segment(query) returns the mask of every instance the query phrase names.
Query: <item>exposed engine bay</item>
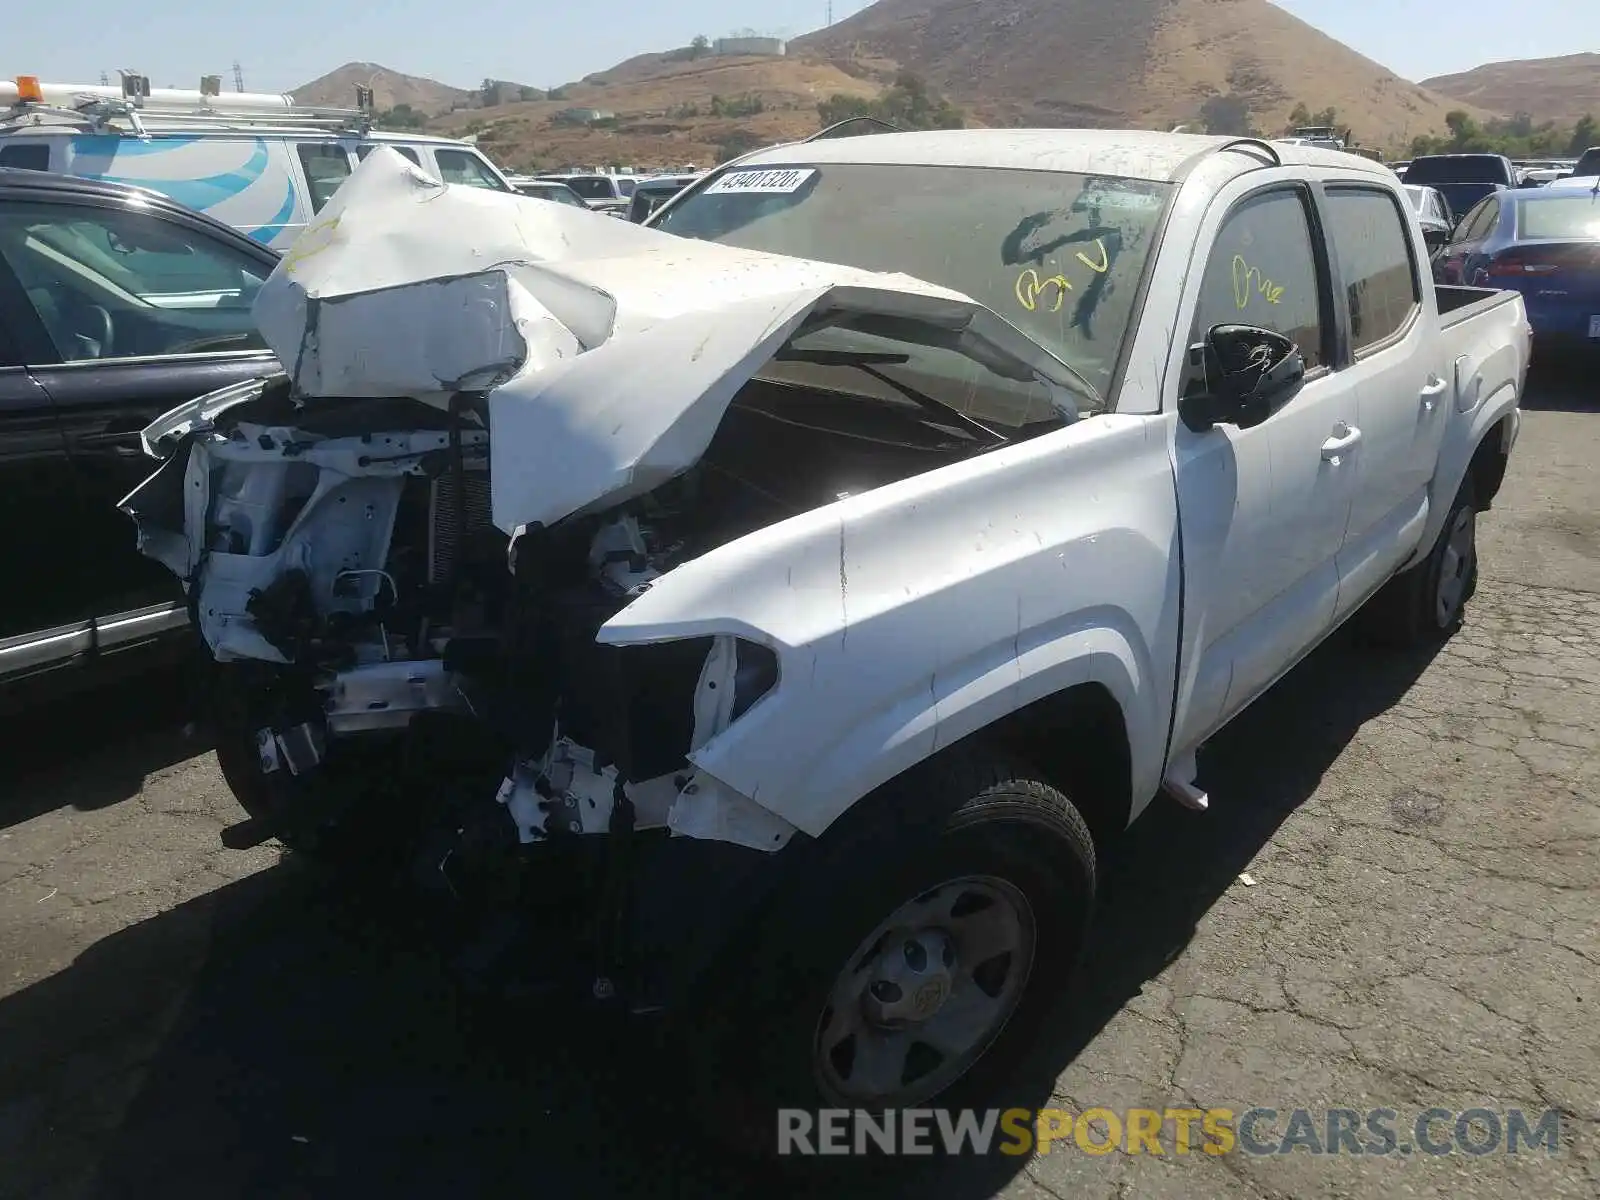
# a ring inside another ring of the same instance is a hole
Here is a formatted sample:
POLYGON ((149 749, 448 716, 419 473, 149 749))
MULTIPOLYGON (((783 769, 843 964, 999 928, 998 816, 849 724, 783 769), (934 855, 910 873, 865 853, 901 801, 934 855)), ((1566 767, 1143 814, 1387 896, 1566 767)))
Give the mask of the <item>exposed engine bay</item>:
MULTIPOLYGON (((795 832, 792 825, 694 772, 687 756, 748 710, 779 681, 776 655, 756 641, 723 635, 635 646, 597 645, 598 629, 678 565, 794 515, 1008 444, 1004 434, 974 431, 916 404, 891 404, 775 378, 754 378, 737 394, 700 461, 655 490, 611 509, 505 535, 492 521, 485 397, 460 392, 443 408, 414 400, 300 401, 281 375, 256 386, 200 429, 186 429, 163 470, 128 501, 151 552, 193 583, 197 623, 218 661, 274 662, 302 685, 301 721, 257 731, 263 771, 309 777, 339 741, 406 729, 420 713, 456 713, 486 724, 512 756, 497 798, 523 845, 570 833, 608 833, 623 804, 633 825, 775 850, 795 832), (203 510, 202 537, 172 538, 187 505, 189 526, 203 510)), ((1061 425, 1058 418, 1025 427, 1024 437, 1061 425)))

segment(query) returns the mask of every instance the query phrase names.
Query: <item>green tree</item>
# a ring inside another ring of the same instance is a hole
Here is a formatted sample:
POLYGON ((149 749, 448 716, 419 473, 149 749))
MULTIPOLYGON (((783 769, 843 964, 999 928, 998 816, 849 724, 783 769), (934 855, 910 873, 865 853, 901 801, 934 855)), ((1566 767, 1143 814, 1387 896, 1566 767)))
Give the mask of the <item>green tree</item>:
POLYGON ((1252 126, 1250 110, 1244 98, 1231 94, 1211 96, 1201 107, 1199 116, 1208 134, 1218 135, 1250 136, 1255 132, 1252 126))
POLYGON ((1479 130, 1475 121, 1464 110, 1452 110, 1445 116, 1445 122, 1455 142, 1463 147, 1478 138, 1479 130))
POLYGON ((1502 154, 1513 159, 1541 159, 1580 153, 1591 145, 1600 144, 1600 124, 1592 117, 1584 118, 1569 128, 1551 122, 1535 124, 1526 113, 1506 119, 1490 119, 1480 124, 1462 110, 1452 110, 1446 117, 1448 135, 1416 137, 1410 145, 1411 156, 1466 152, 1502 154))
POLYGON ((427 116, 412 109, 410 105, 401 103, 386 111, 376 114, 373 120, 376 127, 389 130, 399 130, 422 129, 426 124, 427 116))
POLYGON ((691 59, 697 59, 710 52, 710 41, 704 34, 694 36, 688 47, 691 59))
POLYGON ((720 140, 717 147, 720 162, 726 162, 760 148, 766 144, 766 140, 748 130, 736 130, 720 140))
POLYGON ((818 104, 818 112, 825 127, 855 117, 872 117, 905 130, 953 129, 965 127, 964 114, 927 86, 921 77, 909 72, 901 72, 893 84, 874 100, 837 93, 818 104))
POLYGON ((1575 124, 1572 136, 1568 143, 1568 154, 1581 155, 1589 148, 1600 145, 1600 122, 1591 114, 1586 114, 1575 124))

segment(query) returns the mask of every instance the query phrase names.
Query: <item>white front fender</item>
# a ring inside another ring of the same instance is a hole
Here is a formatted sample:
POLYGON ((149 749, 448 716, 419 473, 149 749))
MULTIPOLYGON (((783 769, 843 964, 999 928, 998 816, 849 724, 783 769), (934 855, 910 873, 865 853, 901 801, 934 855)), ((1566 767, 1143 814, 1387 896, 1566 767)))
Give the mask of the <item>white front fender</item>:
POLYGON ((747 712, 690 756, 696 766, 814 837, 869 791, 940 749, 1038 699, 1083 682, 1104 685, 1123 710, 1133 762, 1133 796, 1149 796, 1159 786, 1176 655, 1179 589, 1174 491, 1161 439, 1147 436, 1148 417, 1106 416, 860 495, 739 539, 670 572, 600 630, 599 641, 620 646, 724 634, 769 646, 779 658, 779 683, 747 712))

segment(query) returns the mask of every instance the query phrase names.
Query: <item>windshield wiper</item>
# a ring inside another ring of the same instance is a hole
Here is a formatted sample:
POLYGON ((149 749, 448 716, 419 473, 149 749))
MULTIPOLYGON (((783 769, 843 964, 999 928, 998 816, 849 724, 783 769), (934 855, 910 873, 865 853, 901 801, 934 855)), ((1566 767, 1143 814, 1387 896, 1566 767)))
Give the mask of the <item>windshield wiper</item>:
POLYGON ((855 368, 888 386, 924 410, 946 419, 953 418, 970 433, 974 432, 997 445, 1011 440, 992 428, 925 393, 891 377, 876 368, 880 365, 905 365, 911 356, 901 353, 804 349, 788 345, 773 356, 774 361, 804 362, 819 365, 855 368))

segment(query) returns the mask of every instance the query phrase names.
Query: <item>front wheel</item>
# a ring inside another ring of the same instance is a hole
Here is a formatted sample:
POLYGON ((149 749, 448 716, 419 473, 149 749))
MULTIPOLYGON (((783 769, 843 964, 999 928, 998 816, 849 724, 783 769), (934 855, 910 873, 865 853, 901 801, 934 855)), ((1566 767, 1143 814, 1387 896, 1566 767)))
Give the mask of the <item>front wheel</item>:
POLYGON ((874 1113, 979 1100, 1004 1081, 1029 1049, 1047 1012, 1075 971, 1092 910, 1095 882, 1094 846, 1081 815, 1064 795, 1025 771, 996 761, 964 760, 920 768, 898 783, 870 826, 829 835, 774 910, 759 919, 724 967, 700 1012, 690 1070, 712 1090, 703 1112, 717 1141, 764 1156, 780 1151, 779 1109, 846 1108, 874 1113))
POLYGON ((338 786, 333 764, 327 758, 306 774, 296 775, 284 764, 265 757, 257 738, 262 730, 287 729, 306 722, 321 722, 314 692, 291 675, 252 664, 212 664, 207 678, 205 715, 222 778, 247 814, 286 847, 309 858, 332 860, 347 857, 337 819, 347 802, 347 790, 338 786))

